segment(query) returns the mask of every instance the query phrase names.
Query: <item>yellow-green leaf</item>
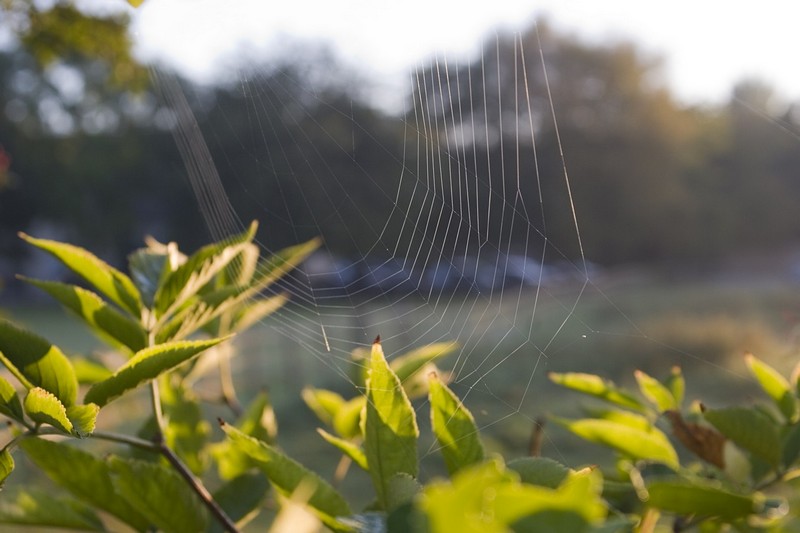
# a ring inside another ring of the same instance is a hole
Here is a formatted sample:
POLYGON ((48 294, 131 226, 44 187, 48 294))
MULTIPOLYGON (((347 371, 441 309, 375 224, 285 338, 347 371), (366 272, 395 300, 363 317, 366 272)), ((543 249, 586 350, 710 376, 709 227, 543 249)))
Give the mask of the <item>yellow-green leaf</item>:
POLYGON ((783 377, 780 373, 773 368, 751 354, 746 354, 745 361, 747 366, 762 388, 772 399, 786 419, 790 422, 796 421, 798 416, 798 401, 787 379, 783 377))
POLYGON ((418 462, 416 446, 419 433, 414 410, 404 390, 400 381, 387 364, 378 338, 372 347, 367 383, 366 405, 363 423, 364 449, 369 469, 376 491, 379 503, 386 509, 387 503, 387 490, 390 479, 397 474, 404 473, 416 477, 418 470, 418 462))
POLYGON ((647 407, 637 398, 628 392, 618 388, 613 382, 604 379, 596 375, 581 373, 557 373, 551 372, 549 375, 550 380, 557 384, 565 387, 623 407, 641 412, 645 412, 647 407))
POLYGON ((48 424, 62 431, 67 434, 72 434, 73 428, 73 423, 69 420, 65 406, 61 403, 55 395, 39 387, 36 387, 29 390, 24 402, 24 410, 31 419, 38 424, 48 424))
POLYGON ((747 494, 736 494, 721 488, 718 483, 708 480, 669 479, 650 482, 646 486, 648 506, 678 514, 718 517, 729 520, 743 517, 759 512, 759 506, 757 502, 761 499, 757 493, 747 494))
POLYGON ((676 469, 679 465, 677 453, 668 439, 659 429, 652 427, 648 430, 632 427, 627 424, 609 420, 595 419, 570 420, 554 418, 553 420, 577 435, 589 441, 609 447, 628 457, 636 459, 643 459, 662 462, 676 469))
POLYGON ((23 420, 23 409, 17 392, 13 386, 4 378, 0 375, 0 413, 1 413, 15 420, 19 421, 23 420))
POLYGON ((66 407, 75 403, 78 385, 74 370, 68 359, 59 348, 38 335, 18 327, 7 321, 0 319, 0 359, 13 375, 27 388, 40 387, 54 394, 66 407))
POLYGON ((327 426, 332 427, 335 416, 345 403, 344 397, 332 391, 307 386, 301 392, 302 398, 306 404, 316 415, 321 422, 327 426))
POLYGON ((337 448, 355 462, 360 467, 365 471, 369 471, 366 457, 362 448, 354 443, 331 434, 320 428, 316 430, 325 440, 337 448))
POLYGON ((7 448, 3 448, 0 452, 0 488, 8 477, 14 470, 15 464, 13 457, 10 452, 7 448))
POLYGON ((463 468, 482 461, 484 457, 484 451, 473 416, 460 400, 436 375, 429 375, 429 397, 431 413, 431 424, 443 455, 448 472, 452 475, 463 468))
POLYGON ((147 382, 195 357, 205 350, 227 339, 211 339, 200 341, 182 341, 162 344, 139 351, 124 365, 110 377, 93 385, 86 394, 84 402, 89 403, 95 403, 101 407, 125 393, 147 382))
POLYGON ((704 413, 705 419, 713 425, 717 430, 742 448, 765 460, 771 465, 776 466, 781 460, 781 443, 779 425, 766 415, 754 409, 741 407, 733 407, 717 410, 709 410, 704 413))
POLYGON ((91 403, 84 405, 74 405, 67 408, 66 412, 69 419, 73 425, 73 433, 80 438, 84 438, 94 432, 96 419, 99 412, 99 408, 96 404, 91 403))
POLYGON ((247 435, 228 424, 223 424, 222 428, 236 447, 258 462, 261 468, 273 484, 287 497, 293 493, 303 482, 314 486, 313 493, 308 500, 308 505, 317 511, 326 523, 330 525, 338 524, 336 517, 350 516, 350 510, 348 504, 340 494, 324 480, 314 473, 268 444, 247 435))
POLYGON ((676 399, 668 388, 656 379, 637 369, 634 374, 642 394, 656 406, 659 412, 678 409, 678 405, 676 399))
POLYGON ((142 300, 138 290, 130 278, 84 249, 73 245, 49 240, 33 238, 21 232, 19 236, 29 243, 53 255, 73 271, 90 283, 99 291, 135 317, 139 317, 142 307, 142 300))

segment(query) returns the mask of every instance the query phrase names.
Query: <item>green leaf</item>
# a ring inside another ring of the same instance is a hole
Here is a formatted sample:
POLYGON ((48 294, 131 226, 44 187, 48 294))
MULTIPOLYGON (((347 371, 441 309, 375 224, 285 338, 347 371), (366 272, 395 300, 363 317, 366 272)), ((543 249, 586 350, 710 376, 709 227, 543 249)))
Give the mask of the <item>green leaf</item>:
POLYGON ((786 467, 790 467, 797 459, 800 454, 800 424, 794 424, 784 438, 783 446, 782 461, 786 467))
MULTIPOLYGON (((241 527, 248 519, 256 514, 269 489, 269 483, 264 475, 259 472, 252 472, 242 474, 225 483, 213 494, 213 498, 231 519, 241 527)), ((223 532, 222 526, 215 521, 211 524, 210 533, 223 532)))
POLYGON ((767 416, 757 410, 740 407, 733 407, 717 410, 709 410, 704 413, 705 419, 724 435, 739 446, 766 461, 773 466, 778 465, 781 460, 781 445, 779 428, 777 424, 767 416))
POLYGON ((798 402, 787 379, 774 369, 751 354, 746 354, 745 361, 747 366, 762 388, 773 400, 788 422, 792 422, 796 421, 798 416, 798 402))
POLYGON ((21 277, 19 278, 45 291, 78 316, 103 340, 117 347, 123 346, 133 353, 145 347, 147 342, 147 334, 138 322, 121 313, 107 303, 95 293, 77 286, 58 282, 45 281, 21 277))
POLYGON ((656 406, 659 412, 678 409, 679 407, 676 399, 668 388, 656 379, 637 369, 634 374, 642 394, 656 406))
POLYGON ((102 407, 111 401, 128 392, 191 359, 207 349, 225 340, 224 338, 199 341, 182 341, 162 344, 139 351, 130 360, 107 379, 93 385, 86 394, 84 401, 88 403, 94 403, 102 407))
POLYGON ((287 294, 280 294, 273 296, 259 299, 248 303, 243 302, 234 319, 231 331, 238 332, 243 331, 262 320, 282 307, 288 302, 289 298, 287 294))
POLYGON ((128 265, 132 280, 139 290, 144 303, 149 309, 153 306, 156 292, 168 274, 175 270, 186 261, 186 256, 179 251, 176 243, 172 242, 167 244, 160 243, 151 237, 147 242, 148 246, 134 251, 128 258, 128 265))
POLYGON ((399 473, 390 478, 387 488, 387 512, 391 513, 395 510, 403 506, 411 504, 413 500, 422 490, 422 485, 413 477, 405 473, 399 473))
POLYGON ((332 428, 334 418, 339 410, 344 406, 345 402, 344 398, 340 395, 332 391, 307 386, 303 388, 301 394, 302 398, 306 404, 315 414, 322 423, 332 428))
POLYGON ((109 467, 112 473, 112 482, 117 494, 154 525, 164 531, 179 533, 195 533, 206 529, 208 521, 207 511, 205 507, 183 478, 171 469, 156 463, 112 456, 108 459, 109 467))
POLYGON ((335 518, 350 515, 350 510, 348 504, 340 494, 324 480, 292 459, 283 454, 270 445, 247 435, 227 423, 221 426, 230 440, 238 449, 257 461, 264 472, 273 484, 286 496, 291 495, 301 483, 311 483, 314 487, 314 491, 308 500, 308 504, 317 511, 328 525, 336 524, 335 518))
POLYGON ((347 401, 336 414, 333 421, 333 428, 342 438, 350 439, 362 436, 361 422, 364 409, 368 399, 364 396, 357 396, 347 401))
POLYGON ((83 438, 90 435, 94 432, 96 420, 100 408, 95 404, 90 404, 83 405, 75 405, 71 406, 66 409, 67 416, 73 425, 73 431, 76 436, 83 438))
POLYGON ((617 405, 626 408, 635 410, 641 412, 646 412, 647 408, 640 400, 628 392, 618 388, 612 382, 595 375, 582 373, 557 373, 551 372, 548 376, 554 383, 617 405))
POLYGON ((648 506, 679 514, 719 517, 728 520, 740 518, 759 512, 760 506, 757 502, 760 498, 758 492, 748 495, 736 494, 723 489, 713 481, 697 479, 690 480, 682 479, 651 481, 646 487, 648 498, 646 502, 648 506))
POLYGON ((66 444, 38 438, 28 438, 20 441, 20 447, 37 466, 54 481, 82 500, 115 516, 138 531, 149 530, 150 523, 114 490, 111 479, 111 473, 107 463, 88 453, 66 444))
POLYGON ((29 390, 24 401, 24 409, 28 416, 37 424, 48 424, 67 434, 72 434, 73 429, 73 425, 67 416, 67 411, 63 404, 51 393, 39 387, 36 387, 29 390))
POLYGON ((23 421, 23 409, 17 392, 13 386, 4 378, 0 375, 0 413, 18 421, 23 421))
POLYGON ((64 243, 49 240, 33 238, 21 232, 19 236, 29 243, 53 255, 74 272, 82 277, 91 284, 99 291, 135 317, 139 317, 142 307, 142 301, 138 290, 130 279, 126 275, 112 267, 83 248, 64 243))
POLYGON ((422 369, 429 363, 450 354, 458 348, 458 343, 452 342, 446 343, 436 343, 424 346, 397 357, 391 361, 390 367, 395 373, 401 382, 411 379, 422 369))
POLYGON ((526 519, 525 526, 518 530, 531 531, 579 531, 589 524, 599 523, 606 514, 606 507, 600 497, 602 482, 599 472, 590 470, 573 474, 555 490, 539 486, 521 484, 516 475, 504 469, 500 459, 494 459, 463 469, 454 476, 451 483, 433 482, 426 486, 419 505, 428 517, 432 531, 456 531, 466 533, 493 532, 506 532, 521 519, 526 519), (564 529, 553 524, 564 524, 565 517, 570 517, 569 524, 583 526, 564 529), (536 519, 532 528, 528 528, 528 519, 536 519))
MULTIPOLYGON (((274 412, 270 403, 267 393, 262 392, 253 399, 235 425, 242 433, 271 444, 275 440, 277 433, 277 425, 274 412)), ((212 445, 211 452, 217 462, 220 478, 230 480, 244 473, 258 464, 246 454, 238 449, 229 439, 212 445)))
POLYGON ((419 432, 413 408, 399 380, 389 367, 385 359, 379 340, 378 338, 372 347, 367 383, 365 416, 363 420, 364 448, 370 472, 379 502, 386 510, 388 483, 395 474, 404 473, 416 477, 418 470, 418 462, 416 445, 419 432))
POLYGON ((14 470, 15 464, 13 457, 9 450, 7 448, 3 448, 0 452, 0 489, 5 482, 5 481, 14 470))
POLYGON ((518 473, 523 483, 555 489, 570 475, 571 469, 551 459, 542 457, 524 457, 512 460, 507 464, 508 469, 512 470, 518 473))
POLYGON ((431 409, 431 425, 440 447, 448 471, 451 476, 461 469, 484 460, 484 449, 479 437, 479 432, 472 415, 459 398, 432 373, 429 377, 429 398, 431 409))
POLYGON ((685 390, 685 381, 679 366, 672 367, 670 375, 665 382, 666 387, 669 389, 675 399, 677 407, 680 407, 683 402, 685 390))
POLYGON ((21 489, 5 495, 0 501, 0 523, 5 524, 72 529, 87 531, 106 531, 101 521, 92 508, 82 502, 62 496, 55 496, 39 490, 21 489))
POLYGON ((60 349, 46 340, 5 320, 0 319, 0 360, 9 370, 27 388, 40 387, 52 393, 66 406, 74 405, 76 399, 78 386, 74 370, 69 360, 60 349))
POLYGON ((182 306, 202 289, 235 258, 254 237, 258 225, 254 221, 245 232, 231 237, 220 242, 211 244, 203 247, 193 254, 172 272, 168 274, 154 295, 155 302, 154 306, 157 316, 170 315, 182 306))
POLYGON ((355 462, 360 467, 365 471, 369 471, 367 459, 362 448, 354 443, 350 441, 337 437, 318 427, 317 431, 325 440, 337 448, 355 462))
POLYGON ((662 462, 677 469, 679 465, 677 454, 666 436, 655 427, 645 430, 633 427, 627 424, 609 420, 595 419, 570 420, 554 418, 553 420, 580 437, 595 443, 610 447, 628 457, 636 459, 644 459, 662 462))

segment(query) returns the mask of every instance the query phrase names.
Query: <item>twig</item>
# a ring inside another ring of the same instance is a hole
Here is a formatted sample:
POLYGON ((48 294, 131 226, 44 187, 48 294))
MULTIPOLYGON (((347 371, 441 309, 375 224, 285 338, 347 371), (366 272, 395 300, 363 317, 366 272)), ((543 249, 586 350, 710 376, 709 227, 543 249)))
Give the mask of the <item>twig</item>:
POLYGON ((545 419, 541 418, 537 418, 534 423, 534 426, 531 435, 528 452, 530 457, 539 457, 541 454, 541 449, 545 419))

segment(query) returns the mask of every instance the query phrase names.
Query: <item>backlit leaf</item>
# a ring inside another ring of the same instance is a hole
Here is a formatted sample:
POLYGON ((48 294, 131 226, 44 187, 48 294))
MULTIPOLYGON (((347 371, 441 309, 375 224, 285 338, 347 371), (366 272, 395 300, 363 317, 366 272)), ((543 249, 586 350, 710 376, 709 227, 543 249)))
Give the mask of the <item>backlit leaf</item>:
POLYGON ((316 430, 325 440, 337 448, 346 455, 365 471, 369 470, 366 457, 362 448, 354 443, 331 434, 320 428, 316 430))
POLYGON ((206 349, 211 347, 226 339, 212 339, 200 341, 182 341, 162 344, 139 351, 124 365, 110 377, 93 385, 86 394, 84 402, 89 403, 94 403, 102 407, 111 401, 126 393, 193 358, 206 349))
POLYGON ((306 404, 316 415, 324 425, 332 426, 334 418, 345 403, 344 397, 332 391, 307 386, 303 388, 301 395, 306 404))
POLYGON ((15 388, 4 378, 0 375, 0 413, 20 422, 23 418, 23 409, 19 397, 15 388))
POLYGON ((99 407, 95 404, 90 403, 85 405, 74 405, 67 408, 66 412, 69 419, 73 425, 73 431, 75 435, 81 438, 88 436, 94 431, 97 416, 99 412, 99 407))
POLYGON ((350 515, 349 506, 340 494, 324 480, 314 473, 268 444, 246 435, 229 424, 223 424, 222 428, 236 447, 258 462, 261 468, 270 480, 285 496, 289 496, 303 483, 308 483, 314 486, 313 493, 307 501, 310 506, 319 512, 324 521, 330 525, 335 524, 336 517, 346 516, 350 515))
POLYGON ((24 409, 26 413, 32 420, 38 424, 48 424, 68 434, 72 434, 73 428, 72 423, 67 416, 67 412, 65 407, 53 394, 39 387, 36 387, 29 390, 24 401, 24 409))
POLYGON ((0 488, 8 477, 14 470, 15 464, 13 457, 9 450, 7 448, 3 448, 0 452, 0 488))
POLYGON ((659 461, 673 467, 679 467, 677 454, 668 439, 659 429, 652 427, 648 430, 639 429, 626 424, 608 420, 596 419, 566 420, 554 418, 553 420, 580 437, 595 443, 607 446, 631 458, 659 461))
POLYGON ((118 311, 103 300, 97 294, 77 286, 58 282, 21 278, 31 284, 45 291, 78 316, 94 331, 104 340, 108 341, 116 347, 123 346, 133 352, 140 350, 146 346, 147 338, 145 331, 136 321, 118 311))
POLYGON ((208 522, 207 510, 183 478, 173 470, 158 463, 112 456, 108 459, 109 467, 112 473, 112 483, 119 497, 123 499, 154 525, 164 531, 179 533, 195 533, 206 529, 208 522))
POLYGON ((29 438, 21 441, 20 446, 29 458, 46 474, 54 481, 82 500, 112 514, 138 531, 149 530, 150 523, 116 492, 112 483, 108 464, 88 453, 66 444, 38 438, 29 438))
POLYGON ((74 370, 68 359, 59 348, 38 335, 18 327, 7 321, 0 319, 0 359, 13 375, 27 388, 40 387, 54 394, 66 407, 75 404, 78 386, 74 370))
POLYGON ((424 346, 404 354, 393 359, 390 363, 390 367, 395 373, 400 381, 404 382, 412 377, 429 363, 450 354, 458 348, 458 344, 454 342, 436 343, 424 346))
POLYGON ((773 368, 751 354, 746 354, 745 361, 747 366, 762 388, 772 399, 786 419, 791 422, 796 421, 798 414, 798 401, 794 394, 788 380, 773 368))
POLYGON ((418 462, 416 444, 419 433, 414 410, 399 380, 389 367, 378 339, 372 347, 367 383, 366 405, 363 423, 364 449, 370 472, 379 502, 386 508, 388 483, 393 476, 400 473, 406 473, 415 478, 418 472, 418 462))
POLYGON ((629 409, 645 412, 646 408, 639 399, 628 392, 616 387, 613 382, 604 379, 596 375, 581 373, 556 373, 552 372, 547 376, 555 383, 565 387, 629 409))
POLYGON ((659 381, 640 370, 636 370, 634 374, 642 394, 656 406, 659 412, 663 412, 669 410, 673 410, 678 408, 677 402, 671 391, 659 381))
POLYGON ((473 416, 460 400, 436 375, 429 375, 429 397, 431 412, 431 424, 445 462, 448 472, 452 475, 464 467, 483 461, 484 457, 484 451, 473 416))
POLYGON ((339 409, 334 418, 333 423, 333 427, 338 434, 347 439, 351 439, 362 435, 361 423, 362 415, 367 401, 366 396, 356 396, 348 401, 339 409))
POLYGON ((131 313, 133 317, 138 317, 142 308, 142 301, 138 290, 131 280, 126 275, 112 267, 83 248, 68 244, 49 240, 33 238, 21 232, 19 236, 29 243, 53 255, 73 271, 91 284, 99 291, 121 307, 131 313))

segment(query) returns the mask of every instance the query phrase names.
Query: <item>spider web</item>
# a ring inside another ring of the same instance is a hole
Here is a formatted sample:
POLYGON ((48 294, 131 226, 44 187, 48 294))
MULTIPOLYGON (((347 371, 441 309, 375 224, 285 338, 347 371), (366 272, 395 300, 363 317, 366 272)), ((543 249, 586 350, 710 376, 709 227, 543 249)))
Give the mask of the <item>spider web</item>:
MULTIPOLYGON (((281 102, 259 88, 258 73, 243 74, 238 81, 246 102, 245 117, 255 123, 262 147, 278 126, 265 117, 277 116, 305 125, 294 130, 292 141, 305 158, 303 168, 289 168, 290 175, 305 173, 317 186, 299 191, 309 206, 322 197, 329 203, 326 211, 309 210, 309 218, 295 219, 289 207, 279 216, 263 207, 264 214, 282 220, 298 242, 310 235, 352 244, 350 255, 337 255, 323 249, 290 275, 288 282, 275 290, 290 292, 291 303, 265 321, 315 358, 341 383, 352 385, 352 351, 369 346, 379 334, 389 358, 433 342, 457 342, 459 349, 439 366, 450 369, 453 386, 468 406, 480 405, 476 414, 482 429, 518 415, 531 422, 542 410, 535 393, 549 363, 590 336, 605 334, 576 311, 590 289, 603 296, 582 248, 580 216, 572 200, 568 164, 558 131, 559 110, 551 93, 543 44, 517 33, 511 39, 489 39, 480 50, 479 68, 470 68, 441 54, 420 65, 407 81, 411 97, 403 113, 404 143, 401 148, 381 146, 379 156, 394 159, 399 171, 393 177, 371 175, 354 147, 345 146, 302 108, 309 102, 327 107, 323 97, 294 80, 287 79, 286 93, 297 108, 288 115, 281 102), (338 144, 352 162, 346 172, 327 163, 314 145, 321 137, 338 144), (570 219, 571 241, 556 243, 547 227, 551 212, 570 219), (554 151, 560 167, 543 169, 540 163, 543 150, 554 151), (555 132, 556 145, 540 146, 540 132, 548 128, 555 132), (544 199, 543 186, 562 191, 560 203, 544 199), (379 228, 369 223, 376 208, 384 217, 379 228), (373 201, 365 205, 364 190, 373 201), (501 71, 501 63, 514 68, 501 71)), ((177 81, 155 71, 160 89, 177 114, 176 137, 198 204, 213 236, 220 239, 245 227, 228 195, 245 187, 235 176, 219 176, 206 143, 234 132, 201 132, 177 81)), ((272 193, 284 194, 279 176, 291 159, 285 148, 277 152, 252 150, 250 140, 242 139, 240 154, 261 170, 264 182, 277 181, 272 193)), ((624 334, 652 340, 609 301, 630 327, 624 334)), ((372 135, 358 120, 351 120, 353 137, 372 135)), ((242 191, 258 204, 258 191, 242 191)), ((278 251, 262 241, 267 253, 278 251)))

